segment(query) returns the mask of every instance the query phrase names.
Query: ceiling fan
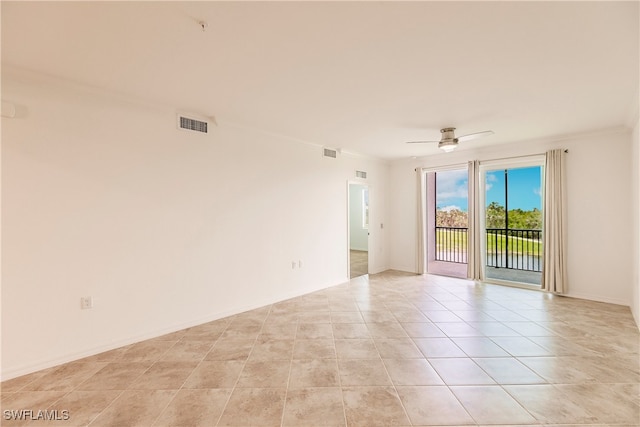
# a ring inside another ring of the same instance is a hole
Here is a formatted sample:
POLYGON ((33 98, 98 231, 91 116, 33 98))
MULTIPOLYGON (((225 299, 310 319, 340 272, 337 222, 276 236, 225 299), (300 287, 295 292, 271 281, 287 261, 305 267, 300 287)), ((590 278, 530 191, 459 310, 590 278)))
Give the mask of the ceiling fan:
POLYGON ((441 128, 442 137, 440 141, 412 141, 406 142, 411 144, 414 143, 438 143, 438 148, 439 148, 446 152, 451 152, 458 146, 458 142, 467 141, 487 136, 494 134, 494 132, 490 130, 469 134, 459 137, 455 137, 454 132, 456 128, 453 127, 441 128))

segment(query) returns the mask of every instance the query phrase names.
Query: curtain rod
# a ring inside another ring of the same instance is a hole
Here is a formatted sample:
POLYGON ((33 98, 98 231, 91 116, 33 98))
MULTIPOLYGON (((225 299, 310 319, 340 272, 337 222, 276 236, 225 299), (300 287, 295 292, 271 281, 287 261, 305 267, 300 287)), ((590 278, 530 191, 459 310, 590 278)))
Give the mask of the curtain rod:
MULTIPOLYGON (((504 160, 514 159, 527 157, 536 156, 541 156, 547 154, 545 153, 540 153, 536 154, 524 155, 519 156, 509 157, 502 158, 488 159, 489 161, 504 160)), ((417 167, 413 170, 416 171, 419 169, 424 169, 427 167, 417 167)), ((563 152, 568 154, 569 150, 564 148, 563 152)), ((448 166, 442 166, 445 168, 448 166)))

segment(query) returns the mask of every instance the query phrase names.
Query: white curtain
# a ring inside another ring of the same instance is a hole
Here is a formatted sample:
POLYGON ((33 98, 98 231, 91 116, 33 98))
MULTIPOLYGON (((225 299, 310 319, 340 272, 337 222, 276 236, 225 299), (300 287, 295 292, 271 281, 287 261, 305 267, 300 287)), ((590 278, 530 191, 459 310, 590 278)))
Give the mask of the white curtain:
POLYGON ((425 274, 426 270, 425 237, 426 225, 425 223, 426 219, 425 215, 426 209, 425 175, 421 168, 416 168, 417 208, 417 235, 418 233, 416 256, 416 269, 417 274, 425 274))
POLYGON ((481 255, 480 246, 481 242, 479 194, 479 161, 470 161, 468 164, 468 228, 467 251, 467 278, 474 280, 482 280, 481 255))
POLYGON ((563 294, 567 292, 566 245, 566 196, 564 172, 564 150, 558 149, 546 152, 544 200, 544 249, 542 283, 542 289, 554 293, 563 294))

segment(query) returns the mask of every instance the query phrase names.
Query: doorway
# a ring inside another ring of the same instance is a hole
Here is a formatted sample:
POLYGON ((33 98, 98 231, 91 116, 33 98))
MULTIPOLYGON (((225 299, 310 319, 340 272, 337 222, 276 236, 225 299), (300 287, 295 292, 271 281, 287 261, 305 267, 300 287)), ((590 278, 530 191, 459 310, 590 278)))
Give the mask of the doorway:
POLYGON ((507 282, 532 286, 540 286, 541 282, 543 251, 542 208, 543 169, 544 165, 540 159, 515 164, 509 163, 481 166, 482 195, 483 195, 481 219, 482 229, 482 253, 485 281, 507 282))
POLYGON ((447 168, 426 172, 426 211, 427 273, 462 278, 467 278, 468 204, 468 168, 464 166, 456 166, 447 168))
POLYGON ((349 251, 349 278, 359 277, 368 274, 369 256, 369 186, 362 184, 349 183, 348 199, 349 251))

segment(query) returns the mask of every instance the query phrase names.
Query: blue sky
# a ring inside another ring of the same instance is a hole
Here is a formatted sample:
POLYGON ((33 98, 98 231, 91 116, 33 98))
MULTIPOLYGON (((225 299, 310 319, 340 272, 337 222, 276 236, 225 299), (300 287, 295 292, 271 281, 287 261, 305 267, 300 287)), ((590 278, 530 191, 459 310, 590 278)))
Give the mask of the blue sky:
POLYGON ((436 172, 436 207, 445 210, 456 208, 466 212, 468 208, 468 173, 466 169, 458 170, 436 172))
MULTIPOLYGON (((534 208, 541 209, 541 168, 538 166, 513 169, 508 169, 508 205, 509 210, 516 209, 521 209, 527 211, 534 208)), ((487 190, 485 199, 488 206, 493 200, 504 206, 505 201, 504 186, 505 176, 504 169, 500 170, 487 172, 486 179, 486 184, 487 190)))
MULTIPOLYGON (((531 210, 534 208, 541 209, 541 183, 540 166, 512 169, 508 170, 509 209, 531 210)), ((436 173, 436 207, 444 210, 456 208, 467 212, 467 192, 468 178, 466 170, 456 170, 454 171, 444 171, 436 173)), ((487 205, 494 201, 504 206, 504 169, 486 172, 486 185, 487 189, 486 200, 487 205)))

